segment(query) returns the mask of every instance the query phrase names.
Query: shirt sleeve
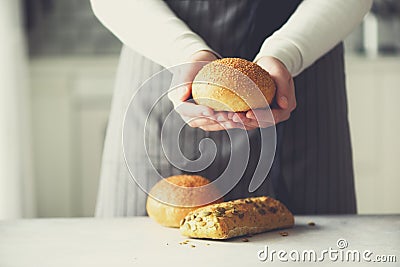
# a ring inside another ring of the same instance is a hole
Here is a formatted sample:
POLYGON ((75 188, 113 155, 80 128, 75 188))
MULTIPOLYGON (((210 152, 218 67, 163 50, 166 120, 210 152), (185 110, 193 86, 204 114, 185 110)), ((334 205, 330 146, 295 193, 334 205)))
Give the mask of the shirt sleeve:
POLYGON ((265 40, 255 60, 256 61, 263 56, 272 56, 277 58, 283 62, 293 76, 300 74, 305 69, 330 50, 347 36, 361 21, 372 5, 372 0, 304 0, 284 25, 272 35, 265 40))
POLYGON ((185 62, 193 53, 203 50, 207 50, 215 53, 218 57, 218 54, 210 48, 200 36, 195 33, 181 20, 177 17, 164 1, 160 0, 91 0, 92 9, 95 14, 104 25, 126 45, 159 64, 165 67, 171 66, 185 62))

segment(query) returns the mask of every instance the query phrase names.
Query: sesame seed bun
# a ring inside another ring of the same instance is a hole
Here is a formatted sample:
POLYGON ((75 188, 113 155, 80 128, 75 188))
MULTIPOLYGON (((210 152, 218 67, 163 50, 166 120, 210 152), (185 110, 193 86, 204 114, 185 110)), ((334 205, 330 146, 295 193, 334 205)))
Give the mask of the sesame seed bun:
POLYGON ((210 185, 206 188, 199 188, 210 183, 210 181, 202 176, 192 175, 176 175, 164 179, 158 182, 150 191, 147 199, 146 208, 148 215, 158 223, 168 227, 180 227, 180 221, 191 211, 203 206, 210 204, 218 203, 222 201, 222 199, 211 201, 209 201, 219 197, 219 192, 215 187, 210 185), (203 205, 196 205, 200 203, 203 205), (195 190, 190 190, 191 188, 195 190))
POLYGON ((274 82, 268 72, 255 63, 239 58, 223 58, 212 62, 204 66, 195 77, 192 86, 192 94, 193 98, 197 104, 208 106, 217 111, 223 111, 244 112, 252 109, 265 108, 272 103, 276 90, 274 82))

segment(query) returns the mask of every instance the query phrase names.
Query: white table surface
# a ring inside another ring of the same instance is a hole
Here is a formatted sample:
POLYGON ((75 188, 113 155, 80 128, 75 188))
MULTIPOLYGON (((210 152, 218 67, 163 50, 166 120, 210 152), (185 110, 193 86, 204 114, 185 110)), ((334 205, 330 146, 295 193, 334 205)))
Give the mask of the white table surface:
MULTIPOLYGON (((290 250, 314 250, 318 253, 325 249, 338 249, 337 240, 343 237, 349 244, 344 250, 358 250, 362 252, 367 249, 373 252, 372 258, 376 255, 396 255, 397 263, 380 263, 379 266, 400 266, 400 215, 388 216, 296 216, 296 227, 286 230, 290 235, 283 237, 276 231, 261 234, 248 238, 250 242, 243 242, 242 238, 225 241, 202 240, 190 239, 187 245, 178 244, 187 239, 179 234, 179 230, 160 226, 147 217, 108 219, 83 218, 75 219, 44 219, 9 221, 0 221, 0 267, 51 266, 189 266, 286 266, 290 265, 303 266, 315 265, 315 263, 303 262, 281 262, 277 259, 261 262, 256 253, 268 246, 269 250, 286 250, 289 254, 290 250), (315 222, 316 226, 308 226, 309 221, 315 222)), ((351 266, 355 263, 332 262, 327 257, 320 265, 339 266, 351 266)), ((355 265, 372 266, 378 265, 373 263, 355 265)))

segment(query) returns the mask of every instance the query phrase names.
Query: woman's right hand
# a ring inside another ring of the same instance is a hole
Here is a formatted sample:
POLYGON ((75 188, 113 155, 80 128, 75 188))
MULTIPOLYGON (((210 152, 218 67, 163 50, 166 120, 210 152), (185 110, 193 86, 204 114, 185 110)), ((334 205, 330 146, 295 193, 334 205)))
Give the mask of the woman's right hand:
POLYGON ((203 66, 212 61, 218 59, 212 52, 206 51, 200 51, 191 56, 190 61, 196 64, 190 64, 184 65, 182 69, 179 70, 179 73, 174 73, 171 86, 172 90, 169 91, 168 96, 174 106, 174 108, 180 115, 185 122, 190 126, 200 128, 206 131, 217 131, 235 128, 240 128, 248 130, 255 128, 256 127, 249 127, 245 126, 241 123, 232 121, 232 118, 234 114, 233 112, 218 112, 206 106, 199 105, 188 99, 191 97, 192 83, 197 74, 203 66))

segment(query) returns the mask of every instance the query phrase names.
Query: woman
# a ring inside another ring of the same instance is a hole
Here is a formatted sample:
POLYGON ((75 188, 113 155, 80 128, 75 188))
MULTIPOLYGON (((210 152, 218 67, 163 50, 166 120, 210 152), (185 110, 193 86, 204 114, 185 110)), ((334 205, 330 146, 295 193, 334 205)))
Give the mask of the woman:
MULTIPOLYGON (((196 105, 187 101, 190 96, 190 85, 176 93, 169 95, 171 102, 165 102, 160 109, 149 118, 150 131, 146 133, 150 158, 158 172, 165 176, 181 173, 180 169, 171 165, 162 153, 160 138, 160 130, 171 109, 175 106, 177 112, 191 125, 182 129, 183 154, 190 158, 198 157, 199 142, 205 138, 212 138, 218 149, 218 154, 211 166, 197 173, 216 180, 227 165, 230 154, 240 153, 240 149, 229 151, 229 140, 227 132, 245 131, 224 129, 247 128, 250 139, 250 158, 241 181, 227 194, 226 199, 265 194, 281 199, 295 213, 309 214, 324 213, 356 213, 356 208, 350 139, 348 124, 342 40, 362 19, 371 6, 371 0, 287 0, 283 1, 263 0, 213 0, 191 1, 173 0, 119 1, 92 0, 93 9, 98 18, 124 43, 118 74, 104 151, 99 193, 96 214, 100 216, 121 216, 144 215, 146 195, 131 179, 124 159, 121 136, 124 113, 135 90, 149 77, 166 67, 186 62, 211 61, 219 57, 238 57, 254 61, 269 72, 277 85, 276 101, 272 110, 277 125, 278 145, 273 165, 268 178, 255 192, 249 193, 248 188, 259 158, 260 134, 270 130, 262 122, 254 121, 255 113, 238 114, 215 112, 206 107, 196 105), (208 117, 198 120, 190 120, 199 116, 208 117)), ((142 103, 136 106, 137 116, 124 122, 132 136, 128 150, 135 150, 142 141, 133 134, 144 129, 135 129, 135 124, 144 120, 144 107, 149 104, 144 96, 142 103)), ((151 179, 144 152, 130 153, 131 169, 135 169, 135 176, 151 179)), ((149 94, 159 94, 163 85, 158 89, 148 90, 149 94)))

